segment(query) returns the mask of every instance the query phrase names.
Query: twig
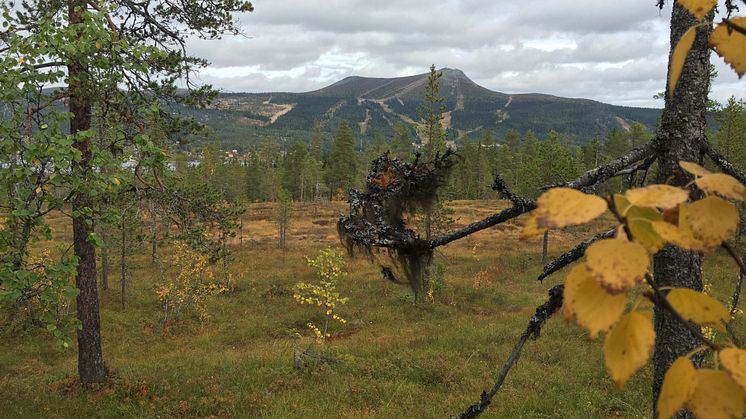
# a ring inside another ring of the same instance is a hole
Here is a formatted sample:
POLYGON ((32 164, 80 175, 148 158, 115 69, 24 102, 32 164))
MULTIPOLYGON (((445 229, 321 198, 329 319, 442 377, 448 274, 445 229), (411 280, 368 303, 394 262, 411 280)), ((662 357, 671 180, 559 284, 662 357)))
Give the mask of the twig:
POLYGON ((558 271, 583 257, 585 252, 590 245, 597 241, 613 237, 617 229, 613 228, 605 232, 600 233, 578 244, 570 250, 545 265, 542 273, 538 276, 537 280, 542 281, 552 274, 558 271))
POLYGON ((721 245, 729 254, 740 268, 740 275, 746 275, 746 266, 739 256, 737 254, 734 248, 728 243, 724 241, 721 245))
POLYGON ((723 247, 727 250, 730 255, 736 262, 740 266, 739 275, 734 292, 731 298, 731 305, 730 314, 733 315, 737 312, 737 308, 739 301, 742 287, 746 273, 744 266, 746 263, 746 251, 743 256, 740 260, 735 253, 735 250, 727 243, 723 241, 723 247))
POLYGON ((494 396, 501 387, 505 380, 510 370, 519 358, 522 349, 527 340, 531 337, 538 338, 542 327, 547 320, 562 306, 564 285, 560 284, 553 287, 549 290, 549 299, 543 304, 536 308, 536 313, 531 317, 527 328, 520 337, 503 366, 493 387, 488 391, 482 393, 478 402, 468 407, 466 411, 457 416, 455 416, 451 419, 472 419, 478 417, 490 404, 494 396))
POLYGON ((470 224, 462 229, 451 232, 443 236, 434 238, 428 242, 427 247, 433 249, 495 225, 502 223, 519 216, 536 208, 536 201, 523 198, 511 191, 500 174, 497 174, 493 183, 492 189, 498 192, 502 198, 509 199, 514 206, 479 221, 470 224))
POLYGON ((723 172, 735 178, 746 186, 746 174, 740 171, 723 156, 713 149, 711 145, 706 142, 702 142, 700 145, 702 152, 708 156, 723 172))
POLYGON ((722 23, 726 25, 729 29, 734 31, 737 32, 742 35, 746 35, 746 28, 741 27, 737 25, 730 20, 726 18, 722 19, 722 23))
POLYGON ((510 190, 505 181, 500 174, 496 174, 493 184, 491 188, 499 194, 502 198, 508 199, 512 202, 514 206, 525 206, 530 205, 533 201, 522 198, 518 195, 510 190))
POLYGON ((670 303, 654 282, 652 275, 647 272, 645 277, 648 284, 649 284, 653 291, 652 293, 646 291, 645 296, 656 305, 664 309, 670 313, 697 339, 714 351, 719 351, 721 347, 705 337, 699 328, 695 326, 684 318, 681 315, 670 303))

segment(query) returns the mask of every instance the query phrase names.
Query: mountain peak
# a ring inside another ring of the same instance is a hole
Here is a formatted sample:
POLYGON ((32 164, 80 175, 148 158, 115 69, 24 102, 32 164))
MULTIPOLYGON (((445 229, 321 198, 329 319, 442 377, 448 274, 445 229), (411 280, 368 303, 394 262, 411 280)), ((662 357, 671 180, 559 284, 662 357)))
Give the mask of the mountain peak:
POLYGON ((444 77, 465 79, 471 81, 462 70, 445 67, 437 71, 442 73, 444 77))
MULTIPOLYGON (((392 97, 401 97, 410 95, 416 98, 422 97, 429 73, 422 73, 416 75, 392 78, 380 78, 356 76, 348 76, 326 87, 310 93, 319 96, 350 97, 356 97, 360 99, 388 99, 392 97)), ((474 88, 486 91, 488 90, 480 87, 474 82, 460 69, 444 67, 438 70, 442 75, 442 81, 444 85, 474 88)), ((493 94, 500 94, 493 92, 489 92, 493 94)))

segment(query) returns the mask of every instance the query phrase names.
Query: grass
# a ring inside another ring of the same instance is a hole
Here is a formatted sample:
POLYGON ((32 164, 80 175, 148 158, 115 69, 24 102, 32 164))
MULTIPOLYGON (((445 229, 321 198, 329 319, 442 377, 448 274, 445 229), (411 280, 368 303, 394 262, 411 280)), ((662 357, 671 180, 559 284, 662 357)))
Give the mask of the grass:
MULTIPOLYGON (((448 417, 462 411, 491 386, 500 367, 538 304, 546 300, 546 290, 563 279, 561 273, 540 284, 535 279, 540 270, 540 240, 518 241, 519 221, 501 225, 447 246, 437 257, 445 267, 445 285, 436 294, 433 302, 414 305, 409 289, 382 279, 376 266, 361 258, 348 261, 349 278, 338 287, 351 301, 338 311, 350 322, 322 349, 337 361, 296 370, 292 354, 311 345, 305 323, 315 319, 313 309, 294 303, 291 290, 294 283, 314 278, 303 257, 315 255, 321 248, 338 245, 335 234, 335 217, 347 208, 341 204, 297 207, 286 251, 277 249, 271 204, 252 204, 244 221, 244 246, 234 242, 236 291, 211 298, 209 305, 210 319, 205 325, 190 317, 163 328, 159 321, 160 309, 154 289, 157 277, 144 245, 131 259, 132 267, 127 309, 120 308, 115 265, 112 269, 112 289, 101 290, 104 355, 112 380, 94 388, 83 388, 76 383, 76 349, 59 353, 44 333, 37 331, 2 336, 0 343, 0 411, 4 417, 36 418, 99 417, 245 417, 306 418, 448 417), (475 276, 483 269, 485 273, 477 287, 475 276)), ((558 316, 548 322, 540 339, 529 343, 484 417, 505 418, 627 418, 650 417, 651 367, 639 371, 622 391, 614 388, 604 369, 600 342, 591 342, 583 331, 558 316)), ((737 268, 722 254, 707 258, 704 275, 713 285, 713 294, 725 302, 729 297, 737 268)), ((550 255, 558 255, 579 240, 611 224, 607 219, 589 227, 551 234, 550 255)), ((461 225, 486 215, 505 204, 500 202, 452 202, 461 225)), ((64 218, 53 218, 55 238, 60 241, 69 231, 64 218)), ((744 332, 743 321, 737 321, 737 330, 744 332)))

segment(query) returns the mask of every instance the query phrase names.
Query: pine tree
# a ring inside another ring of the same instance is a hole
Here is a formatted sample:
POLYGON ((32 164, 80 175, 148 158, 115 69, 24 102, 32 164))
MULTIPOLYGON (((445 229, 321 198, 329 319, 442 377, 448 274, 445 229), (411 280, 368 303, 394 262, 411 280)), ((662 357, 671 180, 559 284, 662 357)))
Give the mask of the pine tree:
POLYGON ((443 74, 435 70, 435 64, 431 65, 425 92, 424 101, 417 107, 417 113, 421 120, 421 124, 418 130, 419 137, 424 143, 424 159, 430 159, 438 153, 442 153, 446 148, 446 134, 442 124, 443 117, 442 115, 445 109, 444 100, 440 95, 440 80, 443 74))
POLYGON ((356 184, 357 172, 357 162, 355 150, 355 139, 352 131, 346 120, 342 120, 340 124, 332 145, 326 172, 327 183, 332 194, 344 193, 356 184))

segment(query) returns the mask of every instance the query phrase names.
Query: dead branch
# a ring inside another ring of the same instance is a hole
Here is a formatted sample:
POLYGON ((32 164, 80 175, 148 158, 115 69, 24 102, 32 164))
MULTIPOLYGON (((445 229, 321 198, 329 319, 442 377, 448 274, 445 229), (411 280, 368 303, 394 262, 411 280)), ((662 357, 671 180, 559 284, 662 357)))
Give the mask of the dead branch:
POLYGON ((746 186, 746 174, 740 171, 723 156, 716 151, 708 142, 701 142, 701 151, 708 156, 723 172, 735 178, 746 186))
POLYGON ((538 276, 537 280, 542 281, 552 274, 560 270, 583 257, 585 252, 590 245, 597 241, 613 237, 617 229, 613 228, 603 233, 600 233, 578 244, 567 252, 545 265, 542 273, 538 276))
POLYGON ((507 221, 517 217, 536 208, 535 201, 523 198, 511 191, 500 174, 497 174, 493 183, 492 189, 498 192, 500 196, 511 201, 514 206, 479 221, 470 224, 462 229, 451 232, 443 236, 434 238, 428 242, 428 247, 432 249, 449 243, 479 231, 507 221))
POLYGON ((452 232, 440 237, 430 240, 427 244, 428 247, 433 249, 437 247, 441 246, 462 238, 474 233, 507 221, 517 217, 536 208, 535 201, 527 201, 525 205, 511 207, 484 219, 470 224, 462 229, 452 232))
POLYGON ((548 185, 541 188, 543 190, 550 189, 556 187, 566 187, 580 190, 597 184, 619 175, 620 172, 636 162, 653 157, 655 154, 655 142, 651 141, 630 151, 624 155, 605 164, 597 167, 586 172, 574 180, 569 182, 562 182, 548 185))
POLYGON ((478 402, 468 407, 466 411, 459 415, 452 418, 465 419, 472 419, 477 417, 490 405, 491 400, 500 388, 505 380, 510 370, 519 358, 522 349, 524 345, 529 338, 538 338, 542 327, 551 316, 562 306, 564 285, 560 284, 553 287, 549 290, 549 299, 543 304, 536 308, 536 312, 531 318, 526 329, 520 337, 503 366, 493 387, 488 392, 483 392, 478 402))

